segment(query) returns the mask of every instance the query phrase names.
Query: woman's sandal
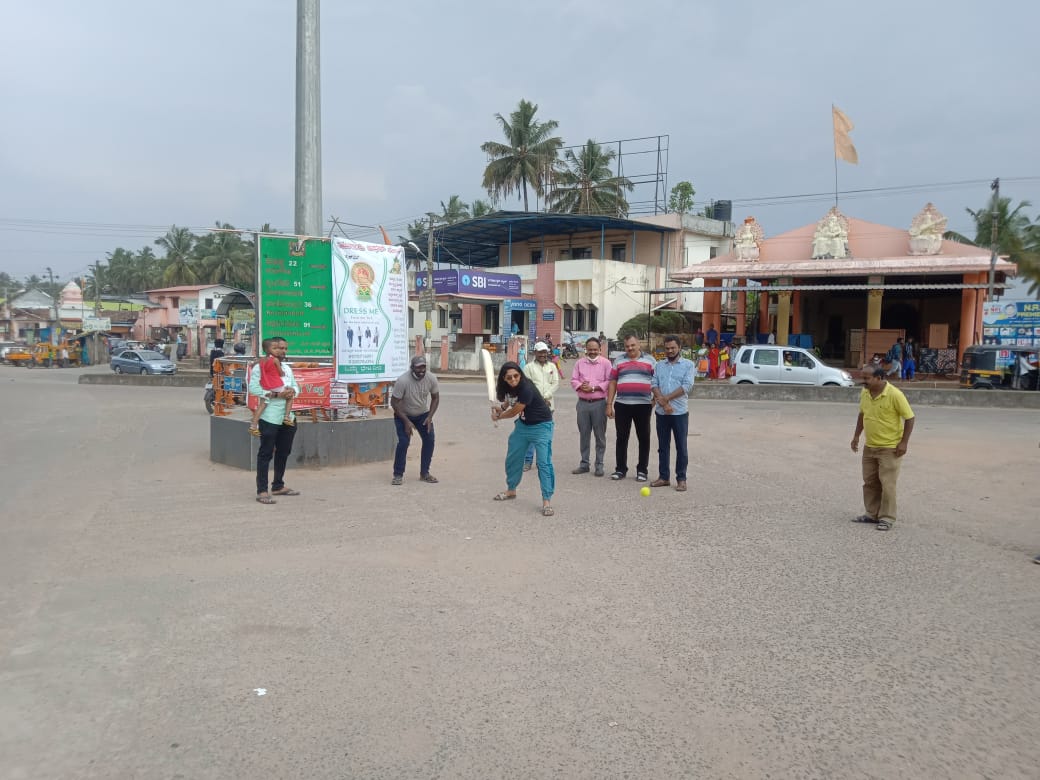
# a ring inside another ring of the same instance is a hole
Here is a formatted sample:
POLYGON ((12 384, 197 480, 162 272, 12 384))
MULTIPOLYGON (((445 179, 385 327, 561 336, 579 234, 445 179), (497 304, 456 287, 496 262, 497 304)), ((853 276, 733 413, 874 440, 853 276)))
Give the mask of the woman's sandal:
POLYGON ((516 493, 511 494, 506 492, 502 492, 494 496, 493 500, 498 501, 504 501, 516 499, 516 493))
POLYGON ((549 517, 554 516, 554 509, 550 506, 543 506, 541 510, 542 517, 549 517))

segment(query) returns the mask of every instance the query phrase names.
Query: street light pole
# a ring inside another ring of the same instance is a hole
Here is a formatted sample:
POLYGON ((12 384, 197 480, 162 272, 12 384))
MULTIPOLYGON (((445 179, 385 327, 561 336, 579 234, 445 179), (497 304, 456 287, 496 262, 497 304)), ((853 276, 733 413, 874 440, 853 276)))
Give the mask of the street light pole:
POLYGON ((50 287, 52 298, 52 309, 53 319, 51 325, 51 335, 50 339, 52 345, 56 345, 57 329, 59 321, 58 308, 58 299, 54 294, 54 275, 52 269, 48 266, 46 270, 49 276, 50 287))
POLYGON ((997 259, 998 245, 998 218, 1000 206, 999 200, 1000 196, 1000 181, 997 177, 991 184, 991 189, 994 193, 993 197, 991 213, 991 261, 988 279, 987 302, 991 302, 994 294, 995 276, 995 268, 997 259))

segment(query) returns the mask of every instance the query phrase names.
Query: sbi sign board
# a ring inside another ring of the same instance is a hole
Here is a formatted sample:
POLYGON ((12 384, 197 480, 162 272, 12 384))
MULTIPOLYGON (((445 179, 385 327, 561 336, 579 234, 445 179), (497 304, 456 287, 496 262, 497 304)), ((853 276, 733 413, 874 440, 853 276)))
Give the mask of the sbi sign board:
MULTIPOLYGON (((519 275, 478 271, 470 269, 460 270, 433 270, 433 284, 435 294, 475 295, 493 297, 504 297, 519 296, 521 292, 521 284, 519 275)), ((416 274, 415 281, 416 290, 420 291, 427 288, 427 275, 421 272, 416 274)))

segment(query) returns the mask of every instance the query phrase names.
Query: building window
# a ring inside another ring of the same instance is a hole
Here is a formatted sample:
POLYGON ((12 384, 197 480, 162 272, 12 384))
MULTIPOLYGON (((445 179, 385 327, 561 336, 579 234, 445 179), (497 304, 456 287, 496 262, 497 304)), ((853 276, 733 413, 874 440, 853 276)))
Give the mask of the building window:
POLYGON ((718 252, 718 248, 715 246, 710 246, 709 249, 709 259, 713 259, 717 256, 718 252))
POLYGON ((588 321, 587 326, 589 331, 598 332, 598 311, 596 307, 592 306, 588 310, 588 321))
POLYGON ((572 259, 591 259, 592 255, 591 248, 587 247, 571 248, 571 255, 572 259))
POLYGON ((543 261, 543 254, 541 250, 533 250, 530 254, 531 260, 531 264, 534 265, 541 264, 543 261))
POLYGON ((574 326, 574 330, 583 331, 586 329, 586 311, 580 308, 575 311, 574 326))
POLYGON ((213 302, 214 304, 214 298, 205 298, 204 301, 204 308, 208 311, 214 308, 213 302))
POLYGON ((574 310, 569 307, 565 307, 563 313, 564 318, 563 321, 563 329, 570 331, 574 330, 574 310))
POLYGON ((626 258, 626 244, 611 244, 611 260, 618 261, 624 262, 626 258))
POLYGON ((499 311, 499 307, 496 303, 495 305, 485 305, 484 310, 485 314, 484 321, 484 329, 488 331, 492 334, 498 334, 499 330, 499 322, 500 316, 499 311))
POLYGON ((408 325, 409 329, 414 328, 414 320, 415 310, 410 307, 408 309, 408 325))
POLYGON ((447 328, 447 310, 443 308, 438 308, 438 328, 444 329, 447 328))
POLYGON ((175 296, 171 297, 172 308, 179 308, 179 297, 175 296))

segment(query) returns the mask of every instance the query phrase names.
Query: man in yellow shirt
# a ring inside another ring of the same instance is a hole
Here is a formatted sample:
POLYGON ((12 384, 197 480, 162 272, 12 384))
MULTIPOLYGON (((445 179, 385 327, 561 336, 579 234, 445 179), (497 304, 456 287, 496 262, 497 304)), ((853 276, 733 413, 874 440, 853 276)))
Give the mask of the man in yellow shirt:
POLYGON ((858 452, 860 435, 866 430, 866 441, 862 457, 863 495, 866 513, 856 518, 857 522, 875 523, 878 530, 890 530, 896 519, 896 486, 902 458, 907 452, 908 442, 914 426, 914 414, 902 391, 886 381, 884 368, 866 367, 862 373, 863 390, 860 397, 860 409, 851 446, 852 452, 858 452))

